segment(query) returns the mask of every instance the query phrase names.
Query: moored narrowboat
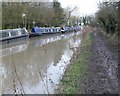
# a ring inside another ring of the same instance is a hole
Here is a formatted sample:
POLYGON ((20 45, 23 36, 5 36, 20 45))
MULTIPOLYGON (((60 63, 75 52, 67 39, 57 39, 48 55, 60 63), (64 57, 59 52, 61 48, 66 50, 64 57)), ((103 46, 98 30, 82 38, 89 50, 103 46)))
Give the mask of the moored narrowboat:
POLYGON ((0 41, 10 40, 13 39, 23 37, 29 37, 29 34, 25 28, 19 28, 15 29, 12 29, 0 30, 0 41))
POLYGON ((39 27, 33 27, 30 33, 30 37, 34 36, 38 36, 41 35, 44 30, 43 28, 39 27))

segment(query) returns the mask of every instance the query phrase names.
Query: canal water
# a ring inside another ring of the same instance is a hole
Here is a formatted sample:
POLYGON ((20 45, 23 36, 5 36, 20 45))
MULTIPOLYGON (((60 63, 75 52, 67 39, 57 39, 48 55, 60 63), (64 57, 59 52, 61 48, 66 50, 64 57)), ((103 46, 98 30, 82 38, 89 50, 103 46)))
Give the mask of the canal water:
POLYGON ((0 66, 0 74, 2 78, 2 93, 5 94, 54 94, 56 88, 60 81, 60 80, 64 74, 65 71, 68 64, 70 64, 70 61, 74 51, 80 44, 81 42, 81 32, 73 33, 75 32, 69 32, 71 33, 63 34, 50 34, 42 36, 30 38, 28 39, 19 41, 11 42, 7 44, 3 44, 1 50, 0 48, 1 58, 2 60, 0 66))

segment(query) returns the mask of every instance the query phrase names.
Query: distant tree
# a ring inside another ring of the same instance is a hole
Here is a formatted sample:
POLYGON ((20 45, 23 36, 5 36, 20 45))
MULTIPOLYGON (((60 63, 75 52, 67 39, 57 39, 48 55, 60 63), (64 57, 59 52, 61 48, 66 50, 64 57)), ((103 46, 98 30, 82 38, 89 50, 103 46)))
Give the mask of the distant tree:
POLYGON ((54 16, 52 24, 53 22, 53 26, 58 26, 62 25, 65 21, 64 9, 62 8, 60 2, 56 1, 58 0, 53 0, 53 4, 54 16))
POLYGON ((64 19, 65 17, 63 8, 62 8, 60 3, 56 1, 57 2, 2 2, 2 27, 3 29, 8 28, 27 27, 25 28, 30 29, 34 26, 46 26, 44 25, 51 26, 60 26, 63 22, 64 24, 64 19))
POLYGON ((72 14, 76 9, 77 11, 77 7, 72 8, 68 7, 67 8, 63 10, 65 10, 65 15, 66 19, 65 17, 66 25, 70 26, 69 25, 71 17, 73 20, 72 14))
POLYGON ((69 19, 69 26, 72 26, 79 25, 80 21, 80 20, 79 16, 71 16, 69 19))
POLYGON ((118 23, 119 19, 118 15, 119 17, 118 13, 119 15, 118 8, 118 4, 120 3, 116 2, 102 2, 104 3, 100 3, 99 6, 99 10, 96 14, 96 16, 98 23, 102 26, 100 27, 104 28, 107 33, 115 33, 118 29, 118 23))
POLYGON ((40 27, 47 26, 57 26, 68 25, 69 27, 68 21, 72 27, 76 22, 77 24, 79 23, 78 16, 73 16, 72 14, 75 10, 76 12, 77 7, 72 8, 68 7, 65 9, 62 8, 61 4, 57 0, 53 0, 53 2, 22 2, 2 2, 2 28, 4 29, 9 28, 26 27, 28 29, 30 29, 35 26, 42 26, 40 27))

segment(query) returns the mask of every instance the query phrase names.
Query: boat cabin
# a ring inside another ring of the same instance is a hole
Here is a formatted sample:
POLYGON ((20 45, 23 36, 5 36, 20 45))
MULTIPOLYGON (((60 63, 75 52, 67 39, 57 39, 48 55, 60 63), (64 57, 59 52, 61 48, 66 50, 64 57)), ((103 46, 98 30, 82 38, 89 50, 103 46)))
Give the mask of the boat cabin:
POLYGON ((25 28, 19 28, 17 29, 10 29, 4 30, 0 30, 0 41, 7 40, 15 38, 24 37, 29 36, 29 34, 25 28))

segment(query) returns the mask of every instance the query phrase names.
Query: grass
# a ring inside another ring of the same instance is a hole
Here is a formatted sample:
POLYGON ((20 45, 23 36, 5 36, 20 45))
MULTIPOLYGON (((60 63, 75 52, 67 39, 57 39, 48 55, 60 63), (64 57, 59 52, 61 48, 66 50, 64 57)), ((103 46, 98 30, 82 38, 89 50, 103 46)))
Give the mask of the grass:
POLYGON ((82 44, 81 44, 79 49, 77 51, 78 58, 72 63, 66 71, 63 77, 57 90, 57 93, 60 94, 77 94, 79 92, 80 88, 80 82, 81 78, 84 73, 87 66, 86 66, 90 56, 90 47, 92 44, 91 32, 88 32, 86 35, 86 36, 82 42, 82 44))

